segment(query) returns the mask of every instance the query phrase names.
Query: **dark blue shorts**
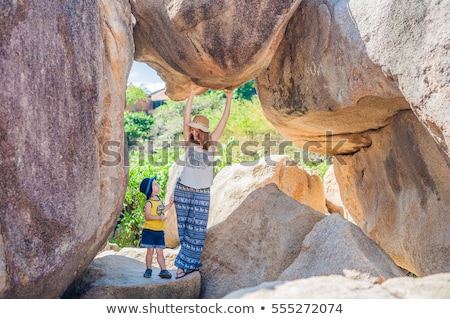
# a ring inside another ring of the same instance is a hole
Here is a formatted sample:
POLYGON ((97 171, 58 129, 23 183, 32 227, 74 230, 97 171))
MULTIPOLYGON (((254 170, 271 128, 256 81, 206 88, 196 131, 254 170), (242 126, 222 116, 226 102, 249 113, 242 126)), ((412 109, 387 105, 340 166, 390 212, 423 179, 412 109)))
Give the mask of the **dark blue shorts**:
POLYGON ((144 228, 142 232, 140 246, 144 248, 166 248, 165 240, 164 231, 156 231, 144 228))

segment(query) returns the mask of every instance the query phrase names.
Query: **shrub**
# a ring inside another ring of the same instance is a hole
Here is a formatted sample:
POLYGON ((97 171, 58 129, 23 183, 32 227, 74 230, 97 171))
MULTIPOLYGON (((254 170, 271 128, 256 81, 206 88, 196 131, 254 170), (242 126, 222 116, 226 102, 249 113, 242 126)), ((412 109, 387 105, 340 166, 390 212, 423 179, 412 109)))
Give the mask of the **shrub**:
POLYGON ((136 145, 139 140, 145 140, 151 138, 151 129, 153 125, 154 121, 153 116, 148 114, 145 112, 133 112, 125 111, 124 116, 124 129, 129 147, 136 145))

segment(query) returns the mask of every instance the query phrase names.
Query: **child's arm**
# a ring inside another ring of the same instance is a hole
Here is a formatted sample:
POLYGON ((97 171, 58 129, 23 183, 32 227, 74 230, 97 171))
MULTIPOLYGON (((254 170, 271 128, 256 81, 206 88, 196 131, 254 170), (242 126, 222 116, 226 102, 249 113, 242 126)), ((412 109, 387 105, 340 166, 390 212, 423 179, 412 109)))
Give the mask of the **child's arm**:
POLYGON ((170 209, 174 202, 174 197, 172 196, 171 195, 170 200, 168 204, 164 206, 164 212, 166 212, 170 209))

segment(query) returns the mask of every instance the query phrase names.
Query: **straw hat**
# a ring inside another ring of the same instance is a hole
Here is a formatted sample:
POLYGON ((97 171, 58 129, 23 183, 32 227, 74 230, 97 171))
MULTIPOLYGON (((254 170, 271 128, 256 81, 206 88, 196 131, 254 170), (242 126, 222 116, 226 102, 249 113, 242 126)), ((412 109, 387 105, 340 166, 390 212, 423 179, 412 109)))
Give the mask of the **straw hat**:
POLYGON ((201 130, 201 131, 209 133, 209 122, 208 118, 202 115, 196 115, 191 122, 187 123, 188 126, 196 128, 201 130))

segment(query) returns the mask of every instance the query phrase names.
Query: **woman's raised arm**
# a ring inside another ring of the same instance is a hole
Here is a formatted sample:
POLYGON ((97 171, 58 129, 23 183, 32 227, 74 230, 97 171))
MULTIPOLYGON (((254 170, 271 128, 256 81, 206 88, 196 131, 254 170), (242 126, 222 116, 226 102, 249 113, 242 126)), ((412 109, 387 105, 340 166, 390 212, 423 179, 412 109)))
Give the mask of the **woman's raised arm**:
POLYGON ((211 140, 217 142, 221 137, 223 133, 227 123, 230 113, 232 97, 233 89, 225 89, 224 92, 226 96, 226 101, 225 106, 222 117, 218 124, 216 128, 211 134, 211 140))
POLYGON ((190 127, 186 124, 191 121, 191 118, 192 106, 195 95, 195 91, 198 86, 193 83, 191 85, 191 90, 184 109, 184 119, 183 126, 184 140, 186 143, 189 139, 190 131, 190 127))

